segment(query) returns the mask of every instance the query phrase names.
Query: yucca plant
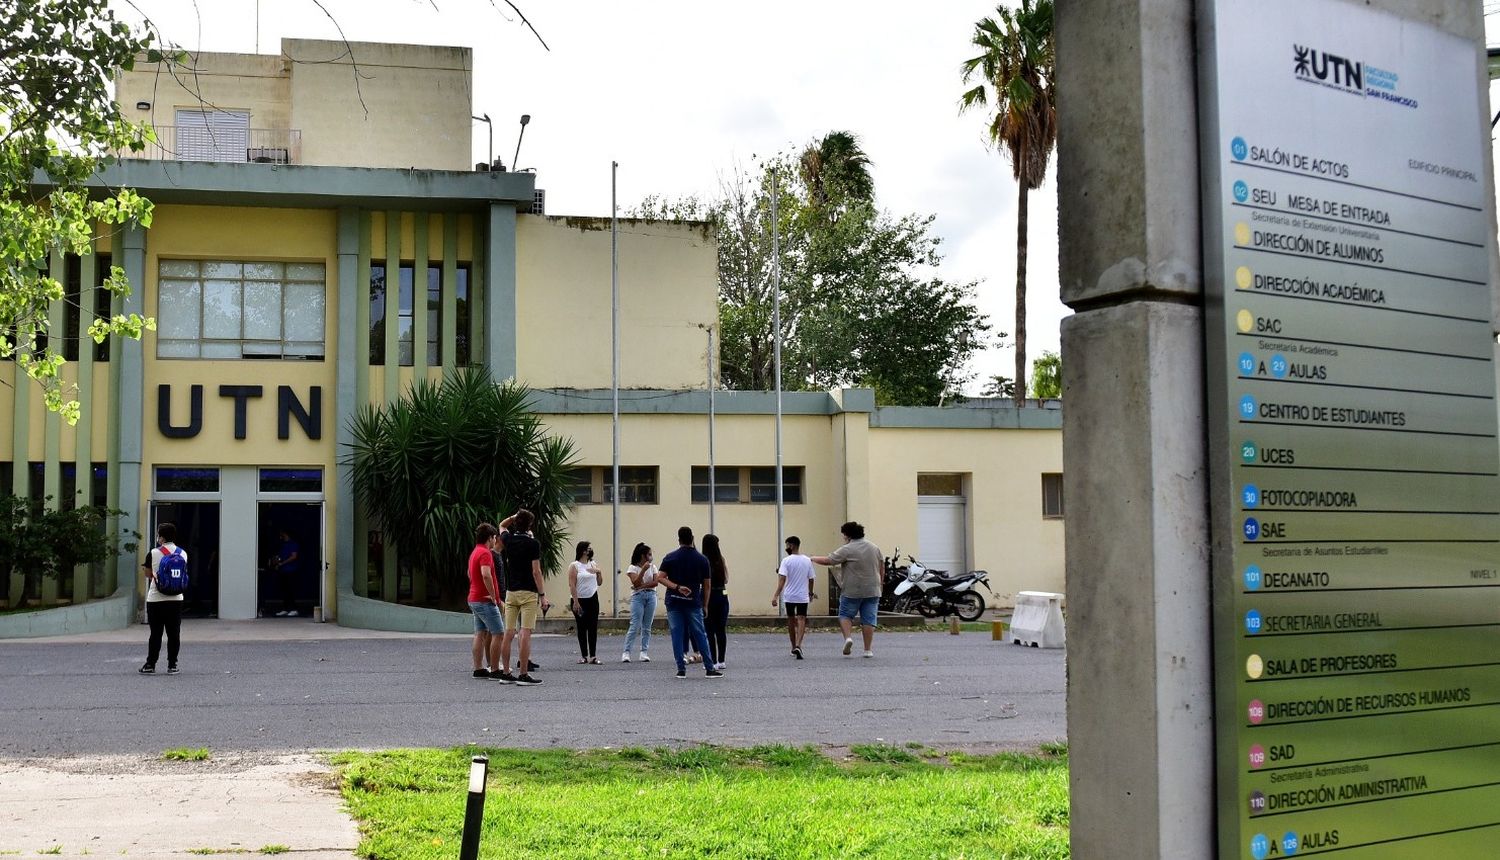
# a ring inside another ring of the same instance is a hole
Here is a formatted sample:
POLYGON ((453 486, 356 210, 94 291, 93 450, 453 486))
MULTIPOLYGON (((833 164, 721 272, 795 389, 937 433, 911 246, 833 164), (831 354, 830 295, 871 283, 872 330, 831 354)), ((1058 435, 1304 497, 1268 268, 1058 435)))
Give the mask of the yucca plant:
POLYGON ((419 379, 402 399, 382 406, 364 406, 351 422, 353 442, 344 460, 351 472, 355 499, 413 570, 436 586, 441 607, 461 609, 467 586, 466 563, 479 522, 495 522, 522 506, 536 513, 535 535, 542 545, 544 573, 557 572, 568 536, 563 528, 573 504, 568 489, 569 470, 576 465, 576 450, 571 438, 551 436, 529 408, 529 389, 513 382, 496 384, 485 369, 468 367, 436 383, 419 379))

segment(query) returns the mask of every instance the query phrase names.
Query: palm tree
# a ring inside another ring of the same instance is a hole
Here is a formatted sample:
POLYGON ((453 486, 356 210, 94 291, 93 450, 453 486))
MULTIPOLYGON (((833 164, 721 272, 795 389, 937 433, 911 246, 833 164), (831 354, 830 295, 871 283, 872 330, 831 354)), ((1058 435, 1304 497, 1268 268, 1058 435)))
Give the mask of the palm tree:
POLYGON ((812 208, 824 214, 830 222, 836 221, 841 208, 851 202, 873 202, 874 194, 873 179, 870 173, 871 161, 861 148, 856 135, 845 131, 833 131, 814 144, 809 144, 802 154, 799 163, 800 173, 807 190, 812 208))
POLYGON ((994 114, 986 130, 991 143, 1007 149, 1019 188, 1017 262, 1014 395, 1017 407, 1023 403, 1026 390, 1026 338, 1025 315, 1028 216, 1028 193, 1043 182, 1057 135, 1055 92, 1055 43, 1053 31, 1053 0, 1021 0, 1020 10, 997 6, 998 20, 987 17, 976 23, 971 43, 982 52, 961 65, 963 83, 977 82, 960 96, 960 112, 993 106, 994 114))
POLYGON ((536 514, 535 533, 543 548, 543 571, 555 571, 562 562, 566 519, 572 506, 569 477, 576 460, 573 440, 551 436, 528 406, 529 390, 512 382, 497 386, 483 368, 463 368, 438 383, 418 379, 403 399, 380 406, 364 406, 350 422, 354 440, 344 462, 351 465, 355 499, 414 570, 434 584, 443 608, 462 609, 465 583, 464 562, 473 546, 474 530, 481 521, 494 523, 523 506, 536 514))

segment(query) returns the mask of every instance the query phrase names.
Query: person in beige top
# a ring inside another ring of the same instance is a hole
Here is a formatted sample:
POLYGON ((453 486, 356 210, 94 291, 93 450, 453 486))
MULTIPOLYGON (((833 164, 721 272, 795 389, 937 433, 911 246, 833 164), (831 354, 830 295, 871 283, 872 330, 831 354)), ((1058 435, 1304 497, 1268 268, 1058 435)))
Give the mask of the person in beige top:
POLYGON ((812 562, 833 568, 833 577, 840 587, 839 613, 840 625, 845 637, 843 654, 848 657, 853 651, 852 627, 855 617, 860 618, 865 658, 873 657, 872 643, 885 569, 884 557, 880 549, 865 539, 865 530, 861 524, 851 521, 842 525, 840 530, 845 544, 826 556, 812 556, 812 562))

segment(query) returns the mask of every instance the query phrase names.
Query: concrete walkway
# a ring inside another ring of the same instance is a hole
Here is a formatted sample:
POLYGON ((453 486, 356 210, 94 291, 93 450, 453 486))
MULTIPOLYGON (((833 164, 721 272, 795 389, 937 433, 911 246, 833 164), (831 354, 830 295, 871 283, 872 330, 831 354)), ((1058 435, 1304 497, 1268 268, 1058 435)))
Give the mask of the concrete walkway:
POLYGON ((0 854, 30 857, 58 850, 63 857, 104 856, 187 858, 211 854, 255 853, 270 846, 282 846, 299 858, 352 858, 359 839, 357 828, 345 812, 330 769, 311 755, 230 754, 199 762, 172 762, 137 756, 87 756, 45 761, 0 762, 0 854))

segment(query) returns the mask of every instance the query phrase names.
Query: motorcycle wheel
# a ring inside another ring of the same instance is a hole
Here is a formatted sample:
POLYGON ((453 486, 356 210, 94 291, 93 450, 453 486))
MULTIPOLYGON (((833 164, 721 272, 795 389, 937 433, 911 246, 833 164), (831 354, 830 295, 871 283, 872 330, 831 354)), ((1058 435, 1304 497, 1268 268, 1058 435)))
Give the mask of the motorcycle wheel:
POLYGON ((953 602, 955 612, 962 621, 971 622, 979 620, 984 612, 986 607, 983 597, 976 592, 970 591, 960 594, 953 602))
POLYGON ((917 612, 924 617, 929 618, 936 618, 938 615, 938 611, 929 605, 924 599, 916 603, 917 612))

